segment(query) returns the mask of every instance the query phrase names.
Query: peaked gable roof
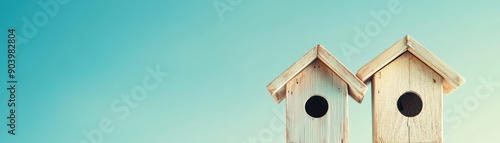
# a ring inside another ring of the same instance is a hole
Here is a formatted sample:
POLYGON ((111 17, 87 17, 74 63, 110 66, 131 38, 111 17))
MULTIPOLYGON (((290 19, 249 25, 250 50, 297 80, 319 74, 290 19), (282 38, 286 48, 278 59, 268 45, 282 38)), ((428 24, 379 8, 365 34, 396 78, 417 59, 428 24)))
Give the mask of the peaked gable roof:
POLYGON ((321 45, 318 45, 308 52, 301 58, 292 65, 285 71, 270 83, 267 85, 267 89, 270 93, 274 100, 278 103, 282 101, 286 96, 286 88, 285 84, 298 74, 306 67, 312 62, 316 59, 318 59, 326 65, 345 82, 348 86, 348 94, 355 100, 360 104, 367 89, 366 85, 360 80, 340 62, 329 52, 321 45))
POLYGON ((357 77, 365 82, 386 65, 387 65, 395 59, 402 54, 407 51, 414 55, 432 69, 438 74, 443 77, 443 89, 445 94, 449 94, 463 84, 465 80, 462 76, 455 71, 449 66, 419 43, 414 39, 407 34, 405 37, 397 42, 382 53, 374 59, 362 67, 357 73, 357 77))

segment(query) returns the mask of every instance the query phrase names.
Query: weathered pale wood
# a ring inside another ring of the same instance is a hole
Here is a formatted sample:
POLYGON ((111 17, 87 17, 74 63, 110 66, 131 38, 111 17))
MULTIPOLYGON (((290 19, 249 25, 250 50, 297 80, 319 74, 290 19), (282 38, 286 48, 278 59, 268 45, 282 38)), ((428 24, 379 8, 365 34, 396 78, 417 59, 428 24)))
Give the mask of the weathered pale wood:
POLYGON ((349 94, 353 99, 359 103, 361 103, 362 100, 367 89, 367 86, 360 80, 350 71, 329 52, 322 46, 318 44, 318 58, 322 61, 333 71, 348 84, 349 88, 348 89, 349 94))
POLYGON ((373 136, 374 143, 393 143, 408 142, 408 135, 409 131, 407 125, 408 117, 402 116, 397 107, 397 101, 400 95, 410 90, 409 85, 409 56, 412 54, 405 53, 376 73, 373 77, 372 90, 373 136))
POLYGON ((291 81, 286 84, 287 94, 286 110, 287 122, 287 142, 292 143, 334 143, 347 142, 347 117, 347 84, 336 74, 320 60, 315 60, 301 72, 294 77, 291 81), (328 101, 329 107, 327 114, 320 118, 314 118, 308 115, 305 110, 305 103, 310 97, 315 95, 323 96, 328 101))
MULTIPOLYGON (((349 112, 348 107, 349 107, 348 102, 348 98, 345 98, 344 100, 345 105, 344 112, 345 113, 344 116, 344 120, 342 136, 343 137, 341 141, 341 143, 348 143, 349 141, 349 135, 348 137, 349 129, 349 114, 348 114, 349 112)), ((345 91, 346 93, 349 91, 345 91)))
POLYGON ((433 143, 438 142, 442 142, 442 104, 443 92, 442 87, 443 81, 442 83, 443 78, 437 73, 416 57, 412 55, 410 57, 410 72, 409 77, 410 89, 418 94, 422 100, 423 104, 422 110, 419 115, 409 118, 408 123, 410 131, 410 136, 409 140, 412 142, 431 142, 433 143))
POLYGON ((408 51, 409 51, 418 58, 424 63, 440 75, 445 79, 443 84, 444 88, 444 93, 447 94, 451 93, 452 91, 456 89, 460 86, 465 82, 465 79, 459 74, 455 71, 449 66, 432 53, 429 51, 414 39, 407 35, 407 39, 408 51))
POLYGON ((405 52, 389 64, 380 70, 373 76, 372 91, 373 98, 372 102, 373 110, 373 138, 374 142, 442 142, 442 80, 444 79, 416 57, 409 52, 405 52), (422 100, 423 104, 421 112, 415 117, 407 117, 401 114, 397 107, 397 101, 401 95, 409 91, 417 93, 422 100))
POLYGON ((368 79, 374 74, 392 61, 406 51, 406 47, 405 37, 394 44, 379 55, 373 59, 368 63, 359 69, 356 75, 362 81, 367 82, 368 79))
POLYGON ((274 100, 278 103, 282 101, 285 97, 285 88, 283 88, 290 79, 291 79, 301 71, 314 60, 316 59, 317 55, 317 46, 316 46, 308 52, 301 58, 292 65, 280 75, 269 84, 268 83, 267 89, 270 93, 274 100))
POLYGON ((437 73, 444 78, 443 83, 444 94, 449 94, 460 86, 465 82, 465 79, 440 59, 429 51, 423 46, 410 36, 406 35, 405 37, 397 42, 389 48, 367 64, 358 70, 357 75, 362 81, 366 82, 376 72, 388 64, 397 57, 403 53, 407 51, 411 53, 422 61, 437 73))
POLYGON ((305 55, 286 70, 268 85, 267 88, 274 100, 278 103, 284 99, 286 94, 285 95, 286 88, 285 84, 290 81, 293 77, 299 73, 310 63, 314 60, 319 59, 323 62, 343 80, 348 84, 348 94, 355 100, 360 103, 367 89, 366 85, 360 80, 340 62, 330 53, 321 45, 317 45, 305 55))

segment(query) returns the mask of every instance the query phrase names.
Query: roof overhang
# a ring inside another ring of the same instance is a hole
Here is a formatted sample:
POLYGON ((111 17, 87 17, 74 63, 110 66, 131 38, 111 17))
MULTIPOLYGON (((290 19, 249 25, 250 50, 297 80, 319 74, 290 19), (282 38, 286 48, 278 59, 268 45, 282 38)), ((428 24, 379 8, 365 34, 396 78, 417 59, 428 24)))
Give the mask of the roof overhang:
POLYGON ((360 80, 330 53, 323 46, 318 44, 318 45, 308 52, 301 58, 275 79, 268 85, 267 84, 267 89, 275 101, 279 104, 286 96, 286 84, 312 62, 316 59, 320 60, 326 65, 345 82, 348 86, 348 94, 355 100, 360 104, 367 89, 366 85, 360 80))
POLYGON ((438 74, 443 77, 443 90, 445 94, 449 94, 460 86, 465 82, 464 78, 449 66, 436 56, 419 43, 414 39, 407 34, 405 37, 397 42, 371 61, 358 70, 357 74, 356 74, 358 78, 366 83, 377 72, 405 52, 409 52, 415 56, 438 74))

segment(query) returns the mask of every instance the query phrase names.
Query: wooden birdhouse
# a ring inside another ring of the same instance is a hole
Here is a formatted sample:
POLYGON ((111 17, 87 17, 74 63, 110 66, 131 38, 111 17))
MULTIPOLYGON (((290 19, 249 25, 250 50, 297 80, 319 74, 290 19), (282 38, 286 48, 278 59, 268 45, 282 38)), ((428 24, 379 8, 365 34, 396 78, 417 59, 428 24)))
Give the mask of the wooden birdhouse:
POLYGON ((347 142, 348 136, 348 128, 347 95, 349 95, 358 102, 361 102, 364 94, 367 89, 365 84, 361 81, 321 45, 317 45, 305 55, 286 70, 266 87, 274 100, 278 103, 287 97, 286 108, 287 142, 292 143, 336 143, 347 142))
POLYGON ((373 142, 442 142, 443 129, 442 106, 442 95, 451 93, 465 82, 465 79, 441 60, 412 38, 407 35, 360 69, 356 74, 362 81, 369 82, 371 79, 372 89, 373 131, 373 142))

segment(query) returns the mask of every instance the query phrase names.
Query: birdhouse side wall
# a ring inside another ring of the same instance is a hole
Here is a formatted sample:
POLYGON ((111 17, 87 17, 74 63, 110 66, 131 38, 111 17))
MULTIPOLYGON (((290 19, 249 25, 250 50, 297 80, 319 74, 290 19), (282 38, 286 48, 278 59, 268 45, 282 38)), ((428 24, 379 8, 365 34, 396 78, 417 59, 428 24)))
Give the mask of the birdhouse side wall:
POLYGON ((287 94, 286 102, 287 136, 287 142, 292 143, 322 142, 327 143, 347 142, 347 129, 347 84, 341 80, 341 78, 328 68, 325 64, 318 60, 315 60, 302 71, 286 84, 287 94), (313 95, 323 96, 328 102, 328 111, 322 118, 315 118, 308 115, 305 110, 305 103, 313 95))
POLYGON ((442 142, 442 77, 435 72, 421 61, 410 53, 406 52, 376 73, 374 75, 372 81, 372 95, 373 117, 373 142, 442 142), (419 114, 413 117, 404 116, 398 109, 398 100, 405 92, 412 92, 417 94, 422 101, 422 109, 419 114))

